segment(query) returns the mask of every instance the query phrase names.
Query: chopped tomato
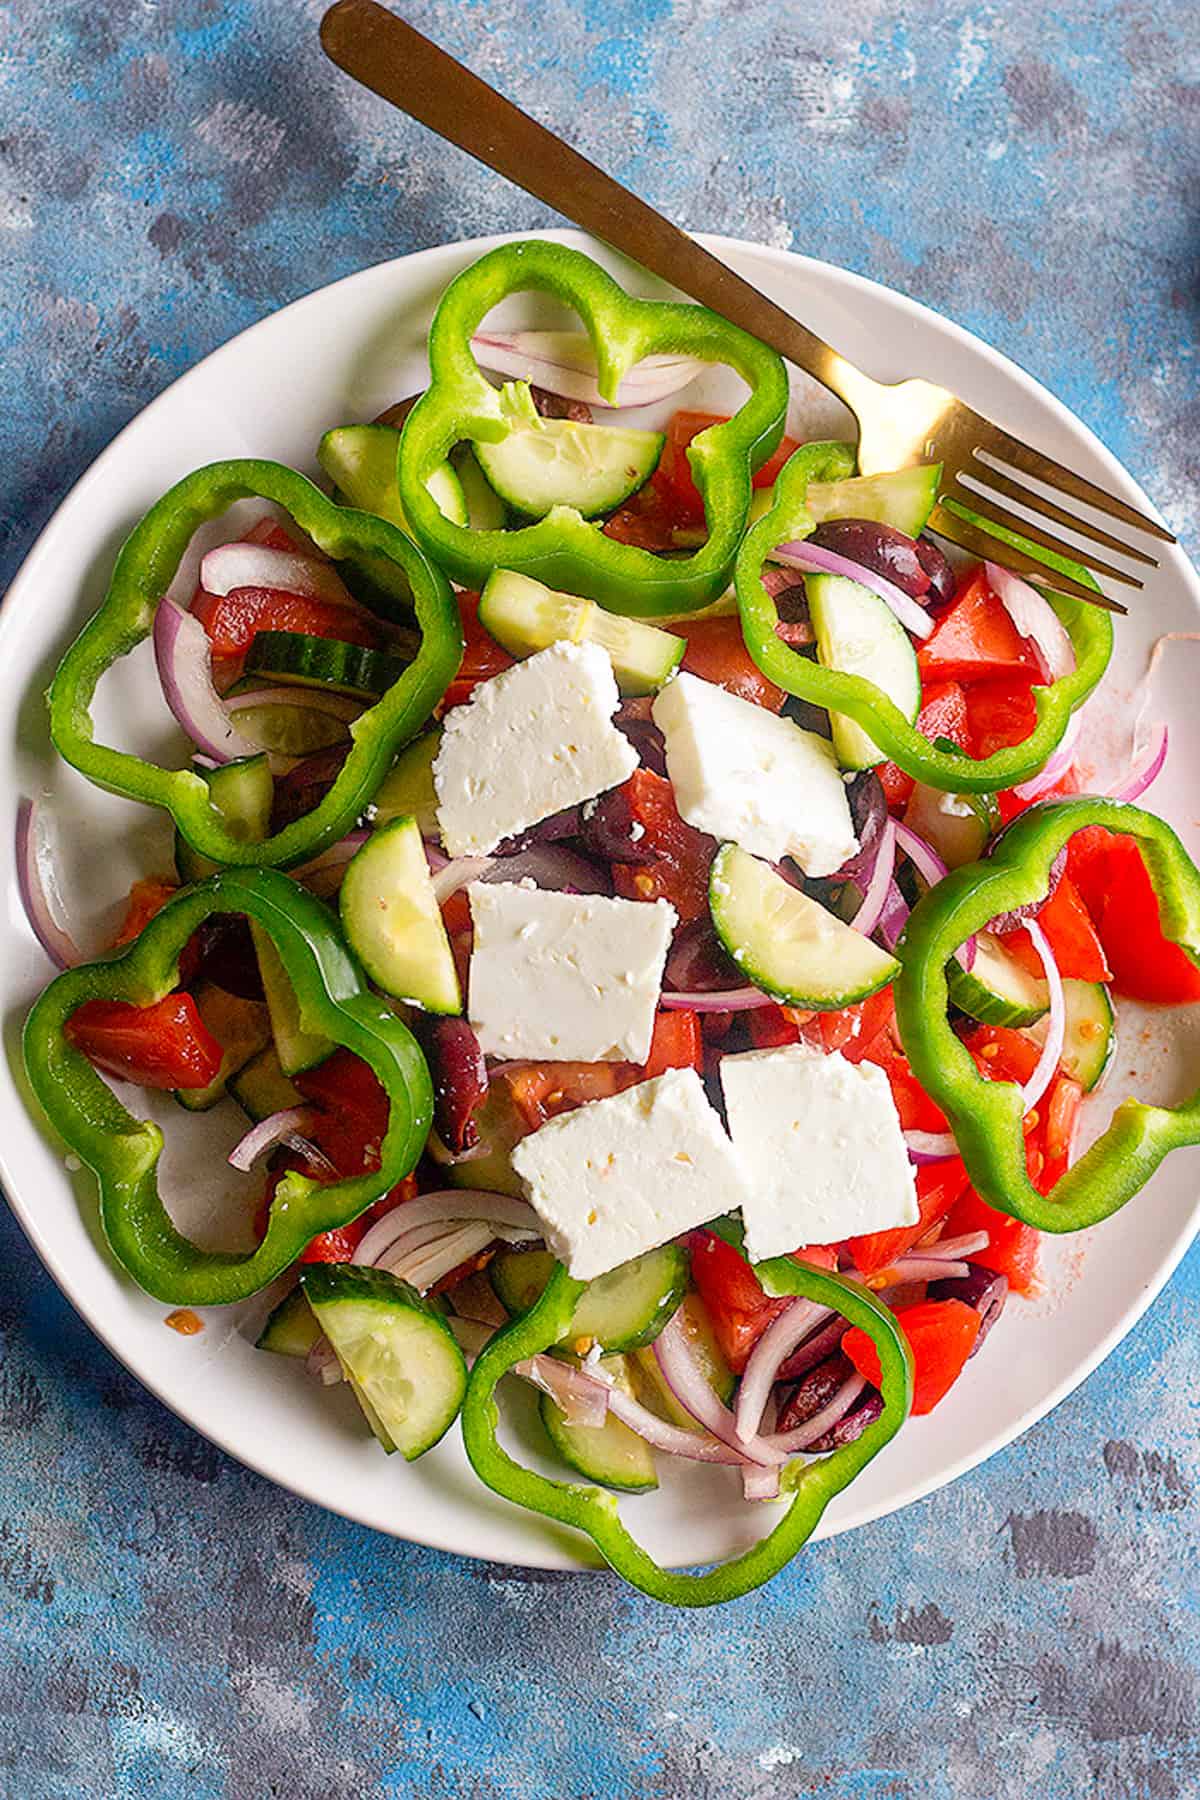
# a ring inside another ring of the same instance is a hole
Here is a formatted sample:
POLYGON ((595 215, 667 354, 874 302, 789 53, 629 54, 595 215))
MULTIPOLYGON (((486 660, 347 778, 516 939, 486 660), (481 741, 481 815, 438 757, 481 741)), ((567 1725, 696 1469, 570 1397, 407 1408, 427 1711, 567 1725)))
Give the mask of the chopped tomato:
POLYGON ((615 541, 658 553, 675 550, 692 541, 696 533, 696 523, 689 510, 682 509, 662 473, 662 462, 653 478, 634 494, 626 504, 609 518, 602 528, 604 535, 615 541))
POLYGON ((68 1042, 103 1072, 151 1089, 200 1089, 208 1086, 219 1074, 223 1048, 204 1023, 192 995, 176 991, 143 1008, 126 1001, 91 1000, 78 1007, 66 1021, 64 1032, 68 1042))
MULTIPOLYGON (((912 1351, 914 1374, 913 1415, 923 1415, 932 1411, 956 1381, 972 1351, 980 1329, 980 1314, 959 1300, 925 1301, 896 1310, 896 1317, 912 1351)), ((842 1350, 863 1377, 877 1387, 880 1383, 881 1373, 877 1349, 871 1337, 859 1327, 849 1329, 842 1341, 842 1350)))
POLYGON ((1082 1106, 1083 1091, 1079 1083, 1061 1073, 1056 1077, 1043 1102, 1045 1121, 1042 1144, 1044 1162, 1039 1176, 1031 1173, 1031 1177, 1042 1193, 1049 1193, 1059 1178, 1069 1168, 1074 1137, 1082 1106))
POLYGON ((990 1235, 987 1247, 971 1253, 971 1261, 1006 1276, 1013 1291, 1024 1294, 1032 1289, 1036 1278, 1040 1240, 1039 1232, 1022 1221, 995 1210, 980 1198, 972 1186, 967 1185, 948 1217, 945 1236, 955 1238, 985 1231, 990 1235))
POLYGON ((890 985, 864 1000, 841 1009, 813 1014, 812 1021, 823 1048, 829 1052, 839 1051, 851 1063, 862 1061, 885 1032, 889 1034, 895 1015, 893 994, 890 985))
POLYGON ((876 1276, 909 1250, 915 1243, 951 1212, 967 1185, 966 1168, 960 1157, 951 1157, 920 1166, 914 1174, 920 1218, 915 1225, 860 1235, 848 1240, 847 1247, 856 1268, 866 1277, 876 1276))
POLYGON ((761 1049, 773 1048, 799 1042, 803 1034, 801 1028, 814 1018, 813 1014, 804 1010, 776 1004, 772 1002, 749 1011, 746 1016, 749 1033, 754 1047, 761 1049))
POLYGON ((638 842, 646 848, 645 863, 613 865, 613 880, 618 896, 639 900, 668 899, 675 907, 682 924, 708 915, 708 871, 717 846, 714 839, 688 825, 679 815, 670 781, 641 766, 617 792, 629 806, 633 821, 643 829, 638 842))
POLYGON ((523 1121, 529 1130, 536 1130, 548 1119, 572 1110, 589 1101, 611 1096, 641 1077, 632 1065, 619 1062, 569 1062, 524 1063, 511 1070, 496 1071, 509 1088, 523 1121))
MULTIPOLYGON (((1062 977, 1091 982, 1104 982, 1111 979, 1111 973, 1100 941, 1090 916, 1069 876, 1064 874, 1053 893, 1036 915, 1049 943, 1062 977)), ((1028 972, 1040 978, 1044 968, 1025 927, 1003 934, 1001 942, 1028 972)))
POLYGON ((735 1249, 711 1231, 703 1230, 692 1233, 689 1239, 692 1278, 709 1315, 719 1345, 731 1368, 739 1374, 744 1368, 754 1344, 774 1318, 790 1303, 786 1298, 768 1298, 750 1264, 735 1249))
POLYGON ((888 1079, 893 1099, 903 1129, 942 1133, 949 1128, 945 1116, 922 1087, 913 1073, 908 1059, 897 1046, 889 1029, 879 1032, 863 1050, 860 1059, 872 1062, 883 1069, 888 1079))
POLYGON ((973 683, 966 690, 972 753, 981 760, 999 750, 1024 741, 1033 731, 1038 721, 1033 691, 1034 683, 1024 674, 1002 676, 973 683))
POLYGON ((273 588, 245 587, 219 597, 201 589, 193 601, 191 611, 200 619, 210 640, 214 658, 227 663, 244 656, 258 632, 276 630, 328 638, 372 648, 379 646, 380 634, 370 617, 358 608, 314 596, 304 596, 273 588))
POLYGON ((704 1052, 700 1016, 696 1011, 681 1009, 660 1009, 656 1016, 649 1056, 639 1072, 639 1079, 648 1079, 660 1075, 669 1069, 693 1068, 702 1073, 704 1066, 704 1052))
POLYGON ((480 594, 470 591, 461 591, 457 596, 465 643, 464 653, 457 674, 448 687, 441 703, 442 711, 469 700, 476 686, 512 666, 514 660, 484 628, 478 621, 480 594))
POLYGON ((737 696, 774 712, 779 712, 785 698, 785 692, 762 674, 746 649, 739 618, 724 617, 696 622, 686 628, 687 647, 682 662, 682 669, 724 688, 737 696))
POLYGON ((315 560, 327 560, 311 541, 297 528, 291 528, 270 516, 266 516, 245 534, 241 541, 256 544, 273 549, 297 553, 315 560))
POLYGON ((1200 1001, 1200 972, 1181 948, 1163 935, 1158 901, 1136 840, 1095 827, 1076 835, 1068 845, 1068 870, 1092 919, 1111 971, 1114 990, 1139 1000, 1175 1005, 1200 1001))
POLYGON ((990 1079, 1024 1083, 1032 1076, 1040 1055, 1038 1046, 1021 1032, 1011 1027, 981 1023, 974 1026, 963 1037, 964 1044, 971 1053, 981 1073, 990 1079))
POLYGON ((389 1106, 386 1093, 369 1064, 345 1048, 337 1050, 320 1064, 293 1077, 294 1085, 317 1108, 307 1135, 333 1165, 339 1176, 355 1175, 379 1166, 381 1144, 388 1126, 389 1106))
POLYGON ((1033 645, 1019 634, 1006 608, 990 586, 982 565, 967 573, 948 609, 941 614, 931 634, 920 645, 917 655, 923 682, 950 681, 973 683, 993 677, 1023 673, 1030 678, 1040 677, 1040 666, 1033 645))
MULTIPOLYGON (((961 684, 953 681, 924 684, 921 705, 917 720, 917 729, 931 742, 938 738, 945 738, 969 752, 972 748, 966 696, 961 684)), ((889 806, 893 811, 902 808, 911 796, 915 784, 914 779, 889 760, 879 765, 876 771, 883 785, 889 806)))
MULTIPOLYGON (((410 1175, 349 1224, 317 1235, 309 1244, 298 1260, 303 1264, 318 1263, 351 1262, 364 1236, 377 1220, 416 1195, 417 1185, 415 1176, 410 1175)), ((276 1173, 267 1197, 268 1202, 278 1178, 276 1173)))
POLYGON ((135 880, 130 890, 122 923, 113 940, 113 947, 119 947, 138 937, 144 927, 178 891, 178 883, 162 877, 152 876, 135 880))
MULTIPOLYGON (((665 446, 655 480, 669 491, 681 510, 690 521, 702 523, 704 519, 703 501, 693 479, 687 452, 692 440, 702 431, 711 426, 726 422, 728 416, 684 409, 675 413, 668 425, 665 446)), ((768 488, 775 482, 783 465, 798 447, 798 441, 785 437, 774 454, 753 476, 755 488, 768 488)))

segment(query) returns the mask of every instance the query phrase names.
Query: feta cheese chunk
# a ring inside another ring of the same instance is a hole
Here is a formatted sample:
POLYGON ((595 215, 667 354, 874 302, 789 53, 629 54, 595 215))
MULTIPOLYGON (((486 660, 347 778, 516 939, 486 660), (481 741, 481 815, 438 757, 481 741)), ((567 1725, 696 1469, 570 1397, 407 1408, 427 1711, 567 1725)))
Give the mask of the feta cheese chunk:
POLYGON ((451 857, 489 854, 501 842, 561 810, 597 796, 627 779, 638 765, 637 752, 611 721, 620 699, 608 653, 594 643, 556 643, 475 688, 470 701, 447 712, 440 748, 432 770, 443 846, 451 857))
POLYGON ((915 1183, 900 1123, 884 1070, 868 1062, 852 1064, 839 1054, 825 1055, 800 1043, 786 1047, 727 1056, 721 1059, 720 1073, 731 1137, 747 1171, 748 1197, 743 1204, 747 1254, 755 1260, 787 1253, 804 1244, 826 1244, 859 1234, 913 1225, 919 1220, 915 1183))
POLYGON ((539 890, 531 883, 475 883, 468 890, 475 936, 469 975, 469 1017, 485 1054, 501 1058, 645 1062, 648 1057, 666 957, 677 920, 675 909, 663 899, 650 903, 539 890))
POLYGON ((549 1248, 576 1279, 592 1279, 743 1203, 746 1187, 741 1166, 693 1068, 671 1070, 612 1097, 597 1100, 551 1120, 515 1146, 511 1161, 542 1221, 549 1248))
POLYGON ((667 768, 681 815, 692 826, 774 863, 790 854, 808 876, 823 876, 835 872, 858 848, 845 788, 832 746, 824 739, 771 712, 684 671, 664 687, 652 702, 652 719, 665 735, 667 768))

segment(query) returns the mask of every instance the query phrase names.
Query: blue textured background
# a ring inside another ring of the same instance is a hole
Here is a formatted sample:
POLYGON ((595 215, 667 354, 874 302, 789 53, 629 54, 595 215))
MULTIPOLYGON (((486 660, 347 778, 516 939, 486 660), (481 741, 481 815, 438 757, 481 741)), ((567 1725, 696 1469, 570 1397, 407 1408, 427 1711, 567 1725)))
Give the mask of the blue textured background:
MULTIPOLYGON (((334 1800, 413 1795, 491 1800, 771 1800, 819 1794, 833 1800, 1183 1800, 1200 1792, 1196 1321, 1200 1260, 1194 1254, 1151 1315, 1081 1392, 1007 1453, 928 1503, 813 1553, 768 1591, 719 1613, 673 1617, 601 1579, 524 1575, 396 1546, 284 1496, 217 1453, 149 1399, 94 1341, 51 1286, 6 1214, 0 1228, 0 1793, 13 1797, 334 1800)), ((976 329, 1058 390, 1143 480, 1193 551, 1197 547, 1200 75, 1192 1, 1011 7, 863 0, 445 0, 407 7, 410 16, 685 223, 806 249, 894 284, 976 329)), ((119 426, 192 361, 281 303, 385 255, 480 232, 537 225, 541 211, 328 72, 317 49, 314 0, 8 0, 0 25, 0 588, 69 486, 119 426)))

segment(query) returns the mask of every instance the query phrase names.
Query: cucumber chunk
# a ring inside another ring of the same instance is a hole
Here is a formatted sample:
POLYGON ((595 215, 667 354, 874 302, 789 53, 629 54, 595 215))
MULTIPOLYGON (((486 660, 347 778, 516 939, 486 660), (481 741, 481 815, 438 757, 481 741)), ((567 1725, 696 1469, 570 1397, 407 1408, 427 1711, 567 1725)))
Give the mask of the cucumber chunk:
POLYGON ((256 1348, 294 1358, 305 1358, 323 1332, 302 1289, 297 1286, 271 1312, 256 1342, 256 1348))
MULTIPOLYGON (((1060 1059, 1060 1066, 1065 1074, 1079 1083, 1085 1093, 1096 1088, 1110 1065, 1116 1049, 1116 1029, 1114 1009, 1106 985, 1066 977, 1063 982, 1066 1015, 1063 1050, 1060 1059)), ((1048 1030, 1048 1019, 1043 1018, 1030 1028, 1029 1035, 1042 1045, 1048 1030)))
MULTIPOLYGON (((820 663, 826 667, 861 676, 873 682, 894 701, 910 723, 916 721, 921 701, 921 683, 915 650, 903 626, 881 598, 868 589, 844 576, 813 574, 806 577, 805 584, 820 663)), ((859 725, 845 715, 831 713, 832 737, 838 759, 844 768, 856 770, 873 766, 883 759, 883 752, 859 725)))
MULTIPOLYGON (((719 1347, 707 1309, 694 1288, 686 1294, 675 1317, 710 1385, 724 1402, 729 1403, 736 1385, 736 1378, 719 1347)), ((699 1432, 705 1428, 681 1404, 668 1384, 651 1345, 637 1349, 629 1357, 636 1395, 653 1411, 666 1420, 683 1428, 699 1432)))
MULTIPOLYGON (((209 789, 210 805, 219 813, 230 832, 242 843, 260 842, 268 834, 275 787, 266 754, 233 760, 211 771, 201 771, 209 789)), ((174 849, 177 869, 181 880, 188 883, 205 879, 222 865, 193 850, 177 830, 174 849)))
POLYGON ((293 986, 272 940, 257 922, 251 921, 250 926, 272 1028, 275 1047, 283 1075, 291 1076, 316 1065, 331 1054, 335 1046, 329 1038, 306 1028, 293 986))
POLYGON ((302 757, 344 742, 349 737, 349 725, 347 721, 309 706, 280 704, 251 705, 239 709, 236 715, 239 730, 269 754, 302 757))
MULTIPOLYGON (((384 424, 360 424, 331 429, 322 438, 316 451, 319 464, 351 506, 386 519, 409 534, 409 526, 400 497, 396 477, 400 430, 384 424)), ((435 468, 426 485, 442 512, 452 523, 463 526, 469 523, 466 497, 459 476, 448 461, 435 468)))
POLYGON ((467 508, 467 522, 473 530, 486 531, 505 529, 509 519, 508 509, 485 477, 471 446, 465 443, 457 446, 450 452, 450 462, 460 481, 467 508))
POLYGON ((976 951, 971 971, 966 970, 956 958, 948 964, 946 971, 950 1000, 962 1011, 983 1022, 1016 1027, 1031 1025, 1049 1009, 1049 995, 1046 983, 1031 975, 990 931, 981 931, 976 936, 976 951))
POLYGON ((1000 828, 1001 818, 998 804, 993 794, 952 794, 918 783, 912 792, 903 821, 933 848, 951 870, 981 858, 991 838, 1000 828))
POLYGON ((441 1314, 426 1304, 410 1285, 383 1271, 349 1264, 312 1264, 301 1275, 301 1287, 352 1386, 375 1435, 389 1453, 396 1448, 411 1462, 439 1441, 460 1411, 468 1377, 463 1353, 441 1314))
MULTIPOLYGON (((687 1289, 688 1267, 685 1251, 671 1243, 637 1258, 591 1281, 580 1296, 563 1343, 572 1348, 585 1340, 598 1343, 608 1352, 629 1352, 652 1342, 678 1308, 687 1289)), ((538 1299, 556 1263, 547 1250, 501 1252, 488 1267, 495 1293, 510 1313, 520 1316, 538 1299)))
POLYGON ((386 692, 404 672, 408 665, 402 658, 362 646, 320 636, 294 632, 269 630, 256 633, 244 664, 248 675, 260 675, 273 683, 326 688, 371 701, 386 692))
POLYGON ((410 816, 414 818, 422 837, 435 838, 440 836, 433 768, 441 744, 442 730, 439 726, 413 741, 402 750, 375 795, 372 813, 374 824, 382 826, 399 817, 410 816))
POLYGON ((710 912, 719 937, 748 980, 780 1002, 813 1010, 835 1010, 859 1001, 890 983, 899 968, 899 962, 779 875, 770 865, 753 857, 733 843, 721 847, 711 867, 709 890, 710 912))
POLYGON ((275 1113, 302 1104, 302 1096, 282 1070, 273 1042, 247 1062, 228 1082, 228 1092, 252 1122, 259 1122, 275 1113))
POLYGON ((891 525, 915 539, 926 524, 936 502, 943 466, 939 463, 911 467, 892 472, 850 478, 832 483, 810 483, 806 495, 806 505, 817 523, 832 519, 859 518, 891 525))
POLYGON ((616 509, 648 479, 658 462, 664 442, 664 434, 628 428, 578 423, 570 420, 541 418, 536 411, 527 382, 512 382, 501 388, 501 405, 511 429, 500 442, 474 442, 474 453, 491 487, 509 506, 530 517, 541 518, 559 504, 573 508, 588 518, 616 509))
MULTIPOLYGON (((542 1421, 552 1445, 564 1462, 587 1479, 622 1492, 645 1492, 658 1487, 654 1457, 649 1445, 620 1420, 610 1415, 599 1428, 568 1423, 558 1405, 544 1392, 539 1402, 542 1421)), ((602 1358, 600 1366, 623 1392, 632 1395, 633 1388, 624 1356, 602 1358)))
POLYGON ((406 815, 375 831, 349 863, 338 898, 344 932, 371 979, 388 993, 435 1013, 458 1014, 462 1003, 456 967, 431 880, 422 837, 415 818, 406 815))
POLYGON ((479 608, 479 622, 512 656, 523 659, 559 641, 595 642, 608 652, 622 694, 643 695, 657 691, 677 669, 687 646, 684 638, 639 621, 609 613, 590 600, 553 590, 534 579, 516 571, 495 570, 484 585, 479 608))
POLYGON ((174 1092, 180 1105, 191 1111, 207 1111, 225 1096, 230 1080, 255 1056, 262 1052, 271 1041, 271 1027, 268 1009, 263 1003, 239 997, 212 983, 203 983, 193 996, 202 1020, 222 1047, 221 1067, 212 1082, 202 1089, 181 1089, 174 1092))

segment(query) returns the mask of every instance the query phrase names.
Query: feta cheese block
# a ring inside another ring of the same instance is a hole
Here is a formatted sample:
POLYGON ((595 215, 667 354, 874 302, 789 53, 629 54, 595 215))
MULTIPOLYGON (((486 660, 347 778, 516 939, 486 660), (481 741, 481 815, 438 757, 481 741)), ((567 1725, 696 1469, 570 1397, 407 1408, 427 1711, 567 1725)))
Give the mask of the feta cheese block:
POLYGON ((828 1055, 799 1044, 723 1057, 719 1067, 731 1137, 747 1172, 748 1195, 743 1205, 747 1253, 753 1261, 790 1252, 801 1245, 834 1243, 850 1236, 916 1224, 919 1216, 913 1170, 885 1071, 866 1061, 853 1065, 838 1053, 828 1055))
POLYGON ((561 810, 597 796, 627 779, 638 765, 637 752, 611 721, 620 699, 609 656, 598 644, 559 642, 476 687, 468 703, 448 711, 433 772, 438 822, 444 848, 451 857, 489 854, 500 843, 561 810))
POLYGON ((694 1069, 674 1069, 611 1097, 597 1100, 551 1120, 516 1145, 511 1160, 542 1223, 549 1248, 576 1279, 592 1279, 743 1203, 747 1192, 742 1167, 694 1069))
POLYGON ((645 1062, 649 1053, 666 958, 677 919, 675 909, 663 899, 651 903, 540 890, 531 883, 475 883, 468 888, 475 939, 469 969, 469 1018, 485 1054, 506 1059, 645 1062))
POLYGON ((785 718, 684 671, 662 689, 652 704, 652 719, 664 734, 668 771, 680 813, 692 826, 774 863, 791 855, 808 876, 823 876, 835 872, 858 848, 845 787, 831 744, 785 718))

